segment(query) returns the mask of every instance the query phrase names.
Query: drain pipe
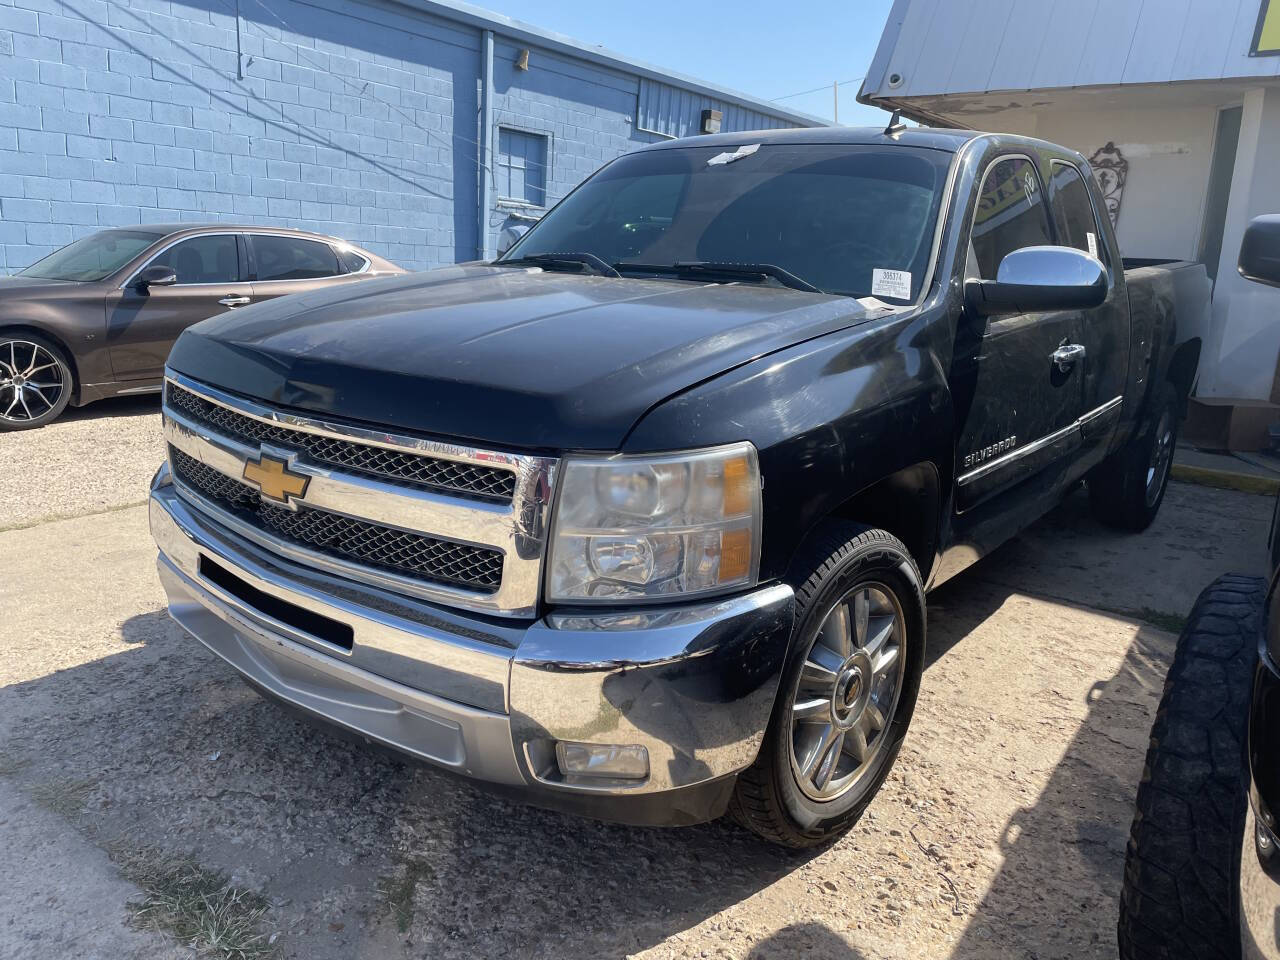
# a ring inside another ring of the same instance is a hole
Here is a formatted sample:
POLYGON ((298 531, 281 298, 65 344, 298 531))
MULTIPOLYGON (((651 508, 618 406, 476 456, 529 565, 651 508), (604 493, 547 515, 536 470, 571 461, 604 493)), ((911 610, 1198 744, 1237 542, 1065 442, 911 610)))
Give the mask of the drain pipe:
POLYGON ((494 35, 492 30, 485 30, 482 35, 481 54, 481 91, 479 145, 477 151, 479 199, 477 255, 482 261, 491 259, 488 228, 489 214, 492 204, 492 192, 493 126, 492 119, 494 35))

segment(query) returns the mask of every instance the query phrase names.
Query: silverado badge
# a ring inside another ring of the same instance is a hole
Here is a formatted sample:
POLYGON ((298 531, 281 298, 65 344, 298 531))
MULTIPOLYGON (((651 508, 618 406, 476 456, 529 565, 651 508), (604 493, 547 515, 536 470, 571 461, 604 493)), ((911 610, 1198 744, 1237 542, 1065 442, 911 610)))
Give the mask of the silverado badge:
POLYGON ((963 459, 963 466, 966 468, 984 463, 996 456, 1014 448, 1017 444, 1017 437, 1013 436, 1002 440, 978 450, 965 455, 963 459))
POLYGON ((285 462, 263 453, 256 461, 250 460, 245 463, 242 474, 243 478, 258 487, 262 496, 269 500, 296 510, 293 498, 301 498, 304 494, 310 478, 290 471, 285 462))

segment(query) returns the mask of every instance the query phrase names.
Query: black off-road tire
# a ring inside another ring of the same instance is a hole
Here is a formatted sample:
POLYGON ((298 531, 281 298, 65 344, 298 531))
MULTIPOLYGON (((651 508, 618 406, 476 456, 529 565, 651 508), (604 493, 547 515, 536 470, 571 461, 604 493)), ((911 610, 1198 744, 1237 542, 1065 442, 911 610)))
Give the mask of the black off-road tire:
POLYGON ((1247 802, 1248 775, 1244 751, 1251 686, 1266 584, 1260 579, 1227 574, 1203 591, 1179 640, 1153 727, 1127 848, 1118 927, 1120 960, 1223 960, 1240 957, 1237 892, 1239 863, 1247 802))
POLYGON ((56 375, 62 387, 51 407, 37 406, 34 397, 30 402, 32 416, 28 419, 9 418, 3 415, 13 395, 8 388, 0 386, 0 432, 12 432, 40 428, 57 419, 65 411, 75 389, 74 377, 66 354, 60 346, 47 338, 25 330, 11 330, 0 330, 0 385, 7 376, 8 344, 12 341, 24 344, 33 344, 44 351, 56 366, 56 375))
POLYGON ((925 651, 925 597, 919 570, 904 544, 888 532, 845 521, 832 522, 799 550, 788 578, 796 590, 797 607, 790 648, 768 730, 755 763, 740 775, 728 812, 738 823, 771 842, 794 849, 823 845, 845 833, 862 814, 889 773, 906 733, 917 698, 925 651), (905 638, 902 647, 906 661, 901 691, 883 742, 864 781, 840 799, 820 804, 804 796, 795 782, 790 763, 790 694, 805 658, 808 647, 832 604, 863 579, 890 588, 901 607, 905 638))
POLYGON ((1176 448, 1180 411, 1179 394, 1173 384, 1165 381, 1154 388, 1151 414, 1140 433, 1096 468, 1087 479, 1091 509, 1099 520, 1111 527, 1136 532, 1144 531, 1155 519, 1167 490, 1173 453, 1176 448), (1169 428, 1167 457, 1152 485, 1148 484, 1148 475, 1157 446, 1165 432, 1162 427, 1166 422, 1169 428), (1154 497, 1148 497, 1149 486, 1154 490, 1154 497))

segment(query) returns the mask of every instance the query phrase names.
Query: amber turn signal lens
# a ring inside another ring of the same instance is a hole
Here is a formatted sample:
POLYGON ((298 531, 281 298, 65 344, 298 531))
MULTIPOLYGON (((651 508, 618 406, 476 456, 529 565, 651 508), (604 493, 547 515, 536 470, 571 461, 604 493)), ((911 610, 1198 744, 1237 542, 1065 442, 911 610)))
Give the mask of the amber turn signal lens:
POLYGON ((721 552, 719 570, 719 582, 724 583, 747 577, 750 569, 751 551, 751 531, 747 529, 728 530, 721 533, 721 552))
POLYGON ((723 512, 726 517, 746 514, 751 511, 753 502, 750 487, 751 473, 747 459, 743 457, 735 457, 724 462, 723 512))

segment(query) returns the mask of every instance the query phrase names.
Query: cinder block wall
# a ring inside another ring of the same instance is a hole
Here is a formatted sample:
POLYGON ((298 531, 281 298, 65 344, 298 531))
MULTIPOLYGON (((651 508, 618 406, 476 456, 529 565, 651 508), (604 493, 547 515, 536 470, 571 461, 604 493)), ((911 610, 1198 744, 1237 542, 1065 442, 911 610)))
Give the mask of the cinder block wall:
MULTIPOLYGON (((231 0, 0 0, 0 268, 11 273, 77 237, 108 226, 175 221, 234 221, 296 226, 342 236, 414 270, 476 257, 479 237, 477 162, 482 33, 466 23, 381 0, 240 0, 239 31, 231 0)), ((493 121, 551 136, 546 202, 553 203, 604 161, 661 135, 637 128, 639 76, 532 46, 528 71, 513 66, 522 44, 498 36, 495 40, 493 121)), ((723 103, 685 95, 678 109, 684 113, 723 103)), ((494 237, 506 215, 496 196, 486 225, 494 237)), ((774 127, 784 120, 750 113, 737 123, 774 127)))

